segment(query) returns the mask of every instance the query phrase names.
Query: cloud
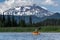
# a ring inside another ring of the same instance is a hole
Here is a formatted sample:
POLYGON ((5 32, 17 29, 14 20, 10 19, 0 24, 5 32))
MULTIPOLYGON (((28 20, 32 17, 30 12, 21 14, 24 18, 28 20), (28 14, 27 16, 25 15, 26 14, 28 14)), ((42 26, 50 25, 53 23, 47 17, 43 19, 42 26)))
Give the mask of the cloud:
POLYGON ((12 7, 24 5, 31 5, 32 4, 32 0, 5 0, 5 2, 0 3, 0 11, 1 13, 6 10, 7 10, 12 7))
POLYGON ((46 5, 58 6, 59 5, 56 1, 50 0, 43 0, 41 3, 41 4, 46 5))

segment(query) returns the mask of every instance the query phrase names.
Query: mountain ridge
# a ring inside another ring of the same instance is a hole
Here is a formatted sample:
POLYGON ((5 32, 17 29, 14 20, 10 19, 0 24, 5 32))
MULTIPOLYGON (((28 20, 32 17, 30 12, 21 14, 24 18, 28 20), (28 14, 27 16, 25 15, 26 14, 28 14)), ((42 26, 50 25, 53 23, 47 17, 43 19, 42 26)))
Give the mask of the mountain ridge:
POLYGON ((43 17, 53 15, 53 12, 47 11, 49 10, 44 9, 41 7, 35 4, 31 5, 23 6, 19 6, 12 8, 11 8, 3 12, 4 15, 12 15, 19 16, 17 15, 23 16, 30 15, 34 15, 38 17, 43 17))

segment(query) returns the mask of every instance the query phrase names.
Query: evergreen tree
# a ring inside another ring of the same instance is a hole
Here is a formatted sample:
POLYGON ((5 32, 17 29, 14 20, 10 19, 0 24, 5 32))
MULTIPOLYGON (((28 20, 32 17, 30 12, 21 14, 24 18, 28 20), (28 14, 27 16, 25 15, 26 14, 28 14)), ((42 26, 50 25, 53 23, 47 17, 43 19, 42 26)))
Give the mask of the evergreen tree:
POLYGON ((14 20, 14 16, 12 16, 11 26, 12 25, 14 27, 18 26, 17 25, 17 23, 15 19, 14 20))
POLYGON ((30 25, 32 25, 32 17, 30 15, 29 18, 30 25))
POLYGON ((20 27, 26 27, 26 25, 25 21, 21 19, 19 23, 20 27))

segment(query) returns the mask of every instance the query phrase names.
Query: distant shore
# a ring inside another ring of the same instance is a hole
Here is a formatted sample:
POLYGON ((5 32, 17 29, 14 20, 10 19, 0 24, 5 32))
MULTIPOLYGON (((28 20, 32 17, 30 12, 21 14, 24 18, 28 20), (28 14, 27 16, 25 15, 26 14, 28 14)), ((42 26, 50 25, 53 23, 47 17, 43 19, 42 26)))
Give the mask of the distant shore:
MULTIPOLYGON (((32 32, 38 27, 0 27, 0 32, 32 32)), ((37 31, 41 32, 60 32, 60 26, 55 26, 57 27, 50 26, 52 27, 40 27, 42 28, 37 31)))

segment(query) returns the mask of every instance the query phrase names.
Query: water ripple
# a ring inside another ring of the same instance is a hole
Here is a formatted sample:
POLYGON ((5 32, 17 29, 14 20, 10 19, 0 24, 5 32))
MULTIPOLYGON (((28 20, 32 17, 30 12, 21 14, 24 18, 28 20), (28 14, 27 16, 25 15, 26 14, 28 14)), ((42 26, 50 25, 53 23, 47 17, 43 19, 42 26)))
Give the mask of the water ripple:
POLYGON ((60 40, 60 33, 42 33, 39 35, 32 35, 32 33, 0 33, 0 40, 60 40))

